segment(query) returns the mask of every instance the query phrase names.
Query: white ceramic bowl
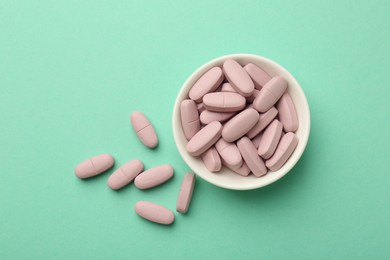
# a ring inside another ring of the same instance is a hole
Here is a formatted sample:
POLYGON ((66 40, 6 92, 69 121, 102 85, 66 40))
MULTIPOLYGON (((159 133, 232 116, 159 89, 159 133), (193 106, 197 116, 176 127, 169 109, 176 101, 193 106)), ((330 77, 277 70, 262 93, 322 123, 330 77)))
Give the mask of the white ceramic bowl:
POLYGON ((304 93, 301 87, 295 78, 284 68, 275 62, 260 56, 247 54, 234 54, 220 57, 210 61, 199 68, 188 78, 182 87, 175 101, 173 112, 173 133, 175 142, 181 156, 191 169, 199 176, 208 182, 220 187, 236 190, 248 190, 263 187, 276 181, 288 173, 298 161, 303 153, 307 144, 310 130, 310 113, 308 104, 304 93), (182 100, 187 99, 189 90, 199 77, 203 75, 206 71, 215 66, 222 66, 226 59, 234 59, 242 65, 246 65, 248 63, 252 63, 258 66, 267 72, 271 76, 281 75, 287 80, 289 85, 287 90, 294 102, 297 111, 299 122, 299 127, 295 134, 299 137, 299 142, 295 150, 289 159, 282 168, 274 172, 269 172, 263 177, 257 178, 252 174, 247 177, 241 176, 224 167, 220 173, 211 173, 205 166, 200 158, 191 156, 186 150, 186 145, 188 142, 185 137, 181 126, 180 109, 180 104, 182 100))

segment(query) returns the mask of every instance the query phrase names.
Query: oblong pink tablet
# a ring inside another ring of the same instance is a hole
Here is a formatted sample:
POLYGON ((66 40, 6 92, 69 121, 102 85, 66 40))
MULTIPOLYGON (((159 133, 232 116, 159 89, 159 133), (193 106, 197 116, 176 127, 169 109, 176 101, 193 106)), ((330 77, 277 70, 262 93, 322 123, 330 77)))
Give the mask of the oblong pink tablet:
POLYGON ((222 159, 222 161, 223 165, 227 168, 236 173, 242 176, 247 177, 250 173, 251 172, 249 168, 245 162, 243 162, 241 166, 238 168, 234 168, 225 163, 222 159))
POLYGON ((215 112, 207 110, 204 110, 200 115, 200 121, 204 124, 208 124, 214 121, 224 122, 225 121, 229 119, 235 115, 235 112, 215 112))
POLYGON ((223 83, 221 89, 222 92, 230 92, 237 93, 237 91, 232 87, 230 83, 223 83))
POLYGON ((196 103, 192 100, 190 99, 186 99, 181 102, 180 110, 181 114, 181 120, 183 131, 185 136, 189 141, 200 129, 200 124, 199 115, 196 103))
POLYGON ((250 139, 248 137, 244 136, 239 140, 237 142, 237 146, 246 164, 252 172, 256 177, 260 177, 266 174, 267 173, 267 169, 262 158, 260 158, 254 145, 250 139))
POLYGON ((127 185, 134 180, 137 175, 143 171, 144 166, 141 160, 131 160, 123 165, 115 171, 114 172, 109 178, 107 182, 108 186, 113 190, 117 190, 127 185))
POLYGON ((281 137, 282 132, 283 128, 282 124, 277 120, 275 119, 265 130, 260 141, 258 149, 258 153, 262 158, 267 159, 271 157, 275 151, 281 137))
POLYGON ((278 114, 278 110, 274 107, 271 107, 268 111, 260 115, 259 121, 256 124, 246 135, 251 139, 255 137, 257 135, 269 125, 277 115, 278 114))
POLYGON ((215 93, 210 93, 206 94, 203 98, 203 103, 206 109, 210 111, 221 112, 235 112, 240 110, 244 108, 246 103, 246 99, 244 97, 237 93, 227 92, 213 92, 215 93))
POLYGON ((209 149, 201 155, 201 158, 207 169, 211 172, 217 172, 221 170, 222 162, 221 164, 221 159, 217 151, 214 147, 212 147, 209 149))
POLYGON ((260 141, 261 141, 262 135, 264 133, 260 133, 251 140, 254 145, 256 149, 258 149, 260 141))
POLYGON ((202 113, 205 109, 204 105, 202 104, 204 103, 198 103, 197 106, 198 112, 199 114, 202 113))
POLYGON ((189 96, 190 98, 198 103, 201 101, 203 96, 208 93, 216 90, 222 82, 224 78, 224 75, 221 68, 219 67, 213 67, 200 77, 195 83, 192 87, 189 92, 189 96))
POLYGON ((253 81, 255 85, 255 86, 259 91, 270 79, 271 81, 271 76, 267 74, 264 70, 261 69, 257 66, 251 63, 248 63, 244 68, 253 81))
POLYGON ((279 112, 279 119, 283 125, 284 131, 289 132, 295 132, 298 128, 299 123, 297 114, 294 103, 293 102, 290 95, 286 92, 285 92, 278 102, 276 106, 279 112))
POLYGON ((237 62, 235 60, 229 59, 224 62, 223 67, 223 71, 227 79, 231 85, 237 92, 246 97, 248 97, 252 95, 254 88, 254 84, 252 80, 249 76, 245 69, 237 62))
POLYGON ((147 170, 143 172, 136 177, 134 181, 135 186, 140 189, 147 189, 152 188, 166 182, 167 181, 172 178, 174 172, 172 167, 169 165, 162 165, 147 170))
POLYGON ((114 160, 112 156, 108 154, 100 154, 102 155, 95 156, 84 161, 78 165, 77 166, 74 171, 76 176, 82 179, 89 178, 100 174, 111 168, 114 164, 114 160))
POLYGON ((222 131, 222 137, 228 142, 233 142, 238 139, 244 135, 256 124, 259 119, 259 113, 255 110, 252 107, 241 112, 228 121, 224 126, 224 127, 222 131))
POLYGON ((158 143, 158 139, 155 131, 152 125, 145 115, 142 112, 136 111, 131 114, 130 119, 133 128, 141 142, 146 146, 150 148, 152 148, 156 147, 158 143))
POLYGON ((274 154, 270 159, 266 161, 266 166, 272 171, 276 171, 280 169, 287 161, 291 155, 294 151, 298 143, 298 137, 293 133, 291 132, 287 132, 281 139, 275 153, 274 154))
POLYGON ((227 142, 222 138, 218 140, 218 141, 215 145, 215 147, 221 157, 225 163, 234 168, 237 168, 241 166, 243 161, 240 153, 235 143, 229 143, 227 142))
POLYGON ((252 103, 258 95, 260 91, 256 89, 254 90, 252 95, 246 98, 247 103, 252 103))
POLYGON ((135 212, 140 216, 143 218, 156 223, 161 224, 168 225, 174 222, 175 216, 174 218, 174 213, 170 210, 158 204, 157 204, 150 202, 144 201, 140 201, 136 203, 135 208, 135 212))
POLYGON ((264 112, 270 109, 280 98, 283 94, 287 88, 288 84, 286 80, 283 77, 277 76, 275 77, 274 77, 269 81, 267 83, 260 91, 260 92, 256 98, 253 102, 253 104, 254 108, 260 112, 264 112))
POLYGON ((221 136, 222 126, 221 122, 215 121, 203 127, 197 134, 195 134, 187 144, 186 148, 189 153, 193 156, 198 156, 205 152, 207 150, 218 141, 218 140, 221 136))
POLYGON ((181 213, 187 213, 192 197, 194 187, 195 183, 195 175, 191 173, 186 173, 186 175, 185 175, 180 189, 176 206, 176 211, 177 211, 181 213))

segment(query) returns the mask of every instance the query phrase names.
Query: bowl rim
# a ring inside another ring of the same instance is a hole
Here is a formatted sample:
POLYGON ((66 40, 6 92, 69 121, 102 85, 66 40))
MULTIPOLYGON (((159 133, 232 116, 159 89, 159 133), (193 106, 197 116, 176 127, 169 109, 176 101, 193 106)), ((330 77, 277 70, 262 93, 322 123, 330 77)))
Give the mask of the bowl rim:
POLYGON ((230 54, 218 57, 211 60, 198 67, 186 80, 182 85, 176 97, 174 104, 172 118, 172 130, 175 144, 182 158, 195 174, 199 176, 206 181, 216 186, 227 189, 236 190, 251 190, 260 188, 271 184, 277 181, 287 174, 296 164, 300 159, 306 148, 310 134, 311 123, 309 106, 303 90, 300 84, 290 72, 282 66, 274 61, 259 55, 249 54, 230 54), (182 100, 180 97, 182 96, 184 91, 188 91, 183 87, 187 86, 192 79, 207 67, 211 67, 217 63, 229 59, 259 59, 266 63, 271 64, 276 70, 281 71, 285 74, 288 75, 297 87, 296 91, 302 92, 300 94, 303 98, 301 101, 304 108, 307 128, 302 138, 298 141, 304 143, 300 151, 293 151, 298 154, 296 156, 297 159, 292 163, 281 168, 283 171, 279 172, 280 170, 272 173, 278 173, 274 178, 266 180, 262 182, 254 182, 254 184, 243 187, 241 186, 236 186, 218 182, 212 179, 208 178, 207 174, 201 174, 194 170, 189 154, 189 156, 184 156, 185 148, 180 145, 178 129, 175 125, 175 122, 180 121, 180 104, 182 100))

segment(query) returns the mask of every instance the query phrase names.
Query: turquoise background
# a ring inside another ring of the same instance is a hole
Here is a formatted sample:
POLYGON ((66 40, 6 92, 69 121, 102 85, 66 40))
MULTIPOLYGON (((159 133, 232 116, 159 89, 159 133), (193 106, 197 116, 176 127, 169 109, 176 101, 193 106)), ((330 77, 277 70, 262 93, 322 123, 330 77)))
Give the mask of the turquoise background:
POLYGON ((390 137, 390 85, 389 74, 390 52, 390 1, 382 1, 89 1, 0 1, 0 259, 312 259, 390 259, 390 137), (172 136, 171 119, 174 100, 185 79, 201 65, 216 57, 234 53, 248 53, 261 55, 276 61, 289 70, 302 84, 311 109, 312 129, 307 149, 296 167, 280 181, 260 190, 239 192, 217 188, 199 179, 189 214, 176 214, 176 222, 171 226, 160 226, 143 220, 134 213, 134 204, 140 200, 154 201, 174 210, 182 178, 188 168, 177 151, 172 136), (134 157, 143 160, 147 168, 169 162, 175 169, 175 178, 154 190, 140 191, 132 185, 118 192, 109 189, 105 182, 112 171, 134 157), (110 153, 116 158, 116 166, 106 174, 84 181, 76 179, 73 168, 84 159, 101 153, 110 153), (128 116, 135 110, 141 110, 150 118, 158 133, 160 145, 155 151, 142 146, 131 129, 128 116))

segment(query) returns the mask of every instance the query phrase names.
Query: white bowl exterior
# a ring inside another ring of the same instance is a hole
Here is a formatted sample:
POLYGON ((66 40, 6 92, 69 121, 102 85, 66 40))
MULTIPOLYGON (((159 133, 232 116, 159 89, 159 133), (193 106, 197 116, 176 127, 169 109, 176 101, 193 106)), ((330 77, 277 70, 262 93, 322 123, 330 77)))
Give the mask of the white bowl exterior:
POLYGON ((175 142, 180 154, 189 167, 198 175, 205 180, 219 187, 236 190, 248 190, 263 187, 276 181, 282 177, 290 171, 300 158, 304 151, 308 141, 310 130, 310 113, 308 104, 304 93, 301 87, 297 81, 288 71, 278 64, 270 60, 260 56, 247 54, 235 54, 219 57, 203 65, 189 77, 182 87, 175 101, 173 113, 173 133, 175 142), (247 177, 241 176, 224 167, 219 173, 211 173, 205 166, 200 158, 191 156, 186 150, 187 141, 182 130, 180 114, 180 105, 181 101, 188 98, 188 92, 197 79, 208 70, 216 66, 222 67, 223 62, 228 59, 234 59, 242 65, 246 65, 248 63, 252 63, 258 66, 272 76, 283 76, 288 82, 288 92, 294 102, 297 111, 299 123, 299 127, 296 132, 299 142, 294 152, 282 168, 274 172, 269 171, 265 176, 258 178, 252 174, 247 177))

